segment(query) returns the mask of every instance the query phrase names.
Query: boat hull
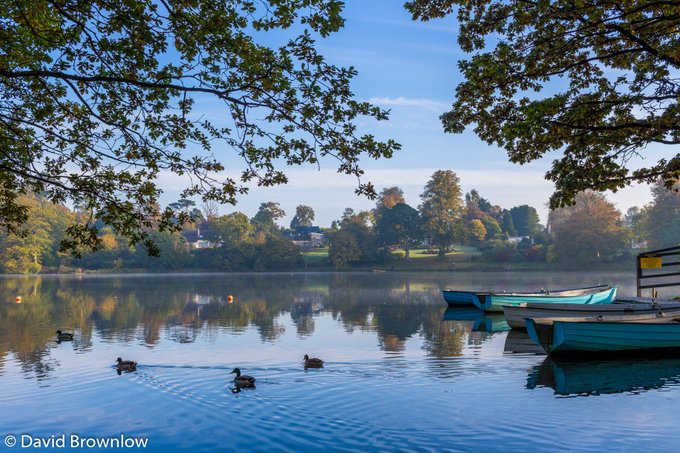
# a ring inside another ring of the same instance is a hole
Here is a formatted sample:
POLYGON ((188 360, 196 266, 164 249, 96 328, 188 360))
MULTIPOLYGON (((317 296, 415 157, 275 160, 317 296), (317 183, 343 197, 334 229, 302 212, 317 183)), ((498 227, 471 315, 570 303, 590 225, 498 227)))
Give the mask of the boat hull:
POLYGON ((469 291, 443 290, 442 293, 445 300, 450 306, 456 306, 467 307, 476 306, 475 301, 480 295, 483 297, 484 293, 469 291))
POLYGON ((501 295, 494 294, 490 295, 489 299, 480 304, 478 308, 487 311, 494 311, 503 312, 503 306, 518 306, 523 303, 540 303, 563 304, 609 304, 614 301, 616 293, 616 288, 610 288, 605 290, 596 292, 577 295, 566 295, 562 296, 558 295, 533 296, 501 294, 501 295))
POLYGON ((616 287, 601 285, 601 286, 544 292, 512 292, 444 290, 443 297, 450 306, 474 306, 483 311, 502 312, 504 305, 517 306, 523 303, 560 303, 583 304, 607 304, 613 302, 616 296, 616 287))
POLYGON ((541 345, 547 354, 560 356, 571 355, 595 355, 614 356, 636 354, 655 354, 680 353, 680 322, 656 323, 610 322, 579 322, 555 321, 551 324, 544 324, 538 323, 531 319, 526 319, 527 332, 534 342, 541 345))
POLYGON ((639 303, 617 303, 608 304, 592 304, 588 305, 568 304, 524 303, 517 306, 504 306, 503 311, 507 322, 511 328, 522 329, 526 327, 525 322, 526 318, 534 319, 543 324, 551 324, 554 320, 575 321, 581 321, 596 320, 593 318, 605 318, 600 320, 615 322, 639 322, 664 323, 680 318, 680 303, 673 302, 653 304, 639 303))

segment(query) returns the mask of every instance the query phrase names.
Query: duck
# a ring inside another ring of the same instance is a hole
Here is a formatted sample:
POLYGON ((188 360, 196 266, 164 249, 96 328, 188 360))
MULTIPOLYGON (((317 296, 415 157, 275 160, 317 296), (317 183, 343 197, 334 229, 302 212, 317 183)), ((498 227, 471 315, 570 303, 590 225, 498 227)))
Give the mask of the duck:
POLYGON ((323 360, 322 360, 318 358, 310 358, 306 353, 304 356, 304 367, 307 368, 323 368, 323 360))
POLYGON ((117 364, 117 370, 120 371, 136 371, 137 362, 133 361, 124 361, 119 356, 116 360, 117 364))
POLYGON ((254 388, 256 379, 251 376, 241 374, 241 370, 239 368, 235 368, 229 374, 235 373, 236 375, 233 381, 236 386, 240 388, 254 388))
POLYGON ((73 339, 74 334, 73 333, 63 332, 61 330, 57 330, 56 333, 58 342, 59 341, 72 341, 73 339))

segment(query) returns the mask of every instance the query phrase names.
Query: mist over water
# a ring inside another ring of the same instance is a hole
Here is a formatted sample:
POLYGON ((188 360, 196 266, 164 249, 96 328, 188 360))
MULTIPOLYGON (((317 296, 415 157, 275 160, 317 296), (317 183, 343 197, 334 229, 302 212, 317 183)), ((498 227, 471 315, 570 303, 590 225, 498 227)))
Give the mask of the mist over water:
POLYGON ((635 295, 635 273, 339 273, 2 277, 0 285, 0 435, 44 437, 78 434, 90 438, 147 438, 146 451, 200 451, 244 449, 259 451, 473 451, 556 451, 636 450, 669 451, 680 446, 676 415, 679 399, 680 366, 675 359, 572 363, 551 361, 540 355, 522 332, 509 332, 501 315, 479 316, 471 310, 448 310, 440 291, 446 288, 514 290, 554 289, 608 283, 619 285, 619 295, 635 295), (235 367, 256 378, 256 388, 236 391, 230 372, 235 367), (139 362, 136 372, 117 374, 114 361, 118 357, 139 362), (303 354, 324 359, 324 369, 303 369, 303 354), (74 331, 75 340, 56 343, 56 329, 74 331))

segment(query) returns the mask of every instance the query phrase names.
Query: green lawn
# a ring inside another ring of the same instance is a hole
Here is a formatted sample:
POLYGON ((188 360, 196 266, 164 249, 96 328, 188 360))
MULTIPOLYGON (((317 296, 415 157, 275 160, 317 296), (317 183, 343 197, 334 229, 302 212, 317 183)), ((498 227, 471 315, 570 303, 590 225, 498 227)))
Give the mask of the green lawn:
MULTIPOLYGON (((454 251, 447 253, 441 258, 437 253, 428 254, 426 249, 410 250, 410 259, 403 259, 404 250, 395 250, 393 254, 403 257, 390 262, 377 264, 365 267, 353 267, 347 270, 366 271, 376 270, 383 271, 464 271, 468 270, 483 271, 499 271, 546 270, 552 266, 542 263, 521 262, 517 263, 504 263, 498 262, 492 263, 480 261, 477 257, 482 254, 476 247, 458 245, 453 247, 454 251)), ((328 259, 328 247, 302 252, 306 265, 306 270, 334 270, 328 259)))
POLYGON ((303 251, 302 254, 306 264, 306 266, 313 267, 321 267, 330 266, 328 259, 328 253, 329 249, 327 247, 323 247, 309 251, 303 251))
MULTIPOLYGON (((444 257, 440 257, 437 253, 427 253, 427 249, 410 250, 410 259, 398 259, 392 262, 383 264, 378 264, 369 268, 352 268, 355 270, 432 270, 447 271, 455 269, 464 269, 468 268, 472 265, 486 267, 482 262, 469 263, 473 257, 481 254, 475 247, 467 246, 455 246, 452 252, 447 253, 444 257)), ((332 266, 328 260, 328 247, 307 251, 303 251, 302 254, 306 264, 307 269, 332 269, 332 266)), ((401 250, 395 250, 394 254, 403 257, 405 251, 401 250)))
MULTIPOLYGON (((456 260, 456 258, 463 258, 471 256, 481 255, 481 252, 476 247, 459 245, 454 247, 452 251, 445 254, 445 258, 456 260)), ((434 257, 438 257, 437 253, 432 254, 427 252, 427 249, 410 250, 410 259, 425 259, 434 257)), ((399 253, 403 256, 405 251, 399 249, 394 252, 399 253)))
POLYGON ((388 270, 413 271, 427 270, 432 271, 449 271, 457 269, 461 269, 469 267, 472 257, 481 254, 475 247, 465 246, 454 246, 452 251, 447 253, 443 256, 439 256, 438 253, 428 253, 428 249, 418 249, 410 251, 409 259, 403 258, 406 253, 402 250, 395 250, 394 253, 402 258, 392 263, 385 265, 388 270))

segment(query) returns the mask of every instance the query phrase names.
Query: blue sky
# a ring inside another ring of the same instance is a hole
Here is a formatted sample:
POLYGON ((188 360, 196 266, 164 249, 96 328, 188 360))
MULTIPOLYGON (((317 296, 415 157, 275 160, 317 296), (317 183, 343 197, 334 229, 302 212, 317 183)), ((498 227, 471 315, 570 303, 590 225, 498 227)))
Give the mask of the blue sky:
MULTIPOLYGON (((455 86, 461 80, 456 63, 466 55, 458 49, 456 38, 456 22, 453 16, 425 23, 412 21, 401 0, 349 0, 344 13, 346 24, 340 32, 318 42, 318 48, 328 61, 339 66, 354 66, 359 72, 352 84, 355 96, 391 110, 390 121, 378 123, 370 121, 360 122, 360 129, 383 139, 392 138, 402 144, 402 149, 390 160, 361 160, 361 166, 366 171, 364 180, 372 182, 378 191, 386 187, 399 186, 404 191, 407 203, 416 208, 420 203, 420 193, 434 171, 441 169, 453 170, 459 175, 464 193, 474 188, 492 203, 507 208, 523 204, 534 205, 544 223, 548 212, 546 204, 554 186, 543 177, 555 155, 523 166, 510 163, 503 149, 486 145, 470 129, 462 134, 444 134, 439 117, 453 102, 455 86)), ((288 215, 278 223, 288 226, 298 204, 310 205, 316 213, 315 224, 326 227, 349 206, 357 211, 374 207, 376 202, 353 194, 358 182, 353 177, 337 174, 334 161, 321 161, 321 166, 288 167, 289 184, 272 188, 252 188, 249 194, 241 196, 238 205, 222 207, 222 214, 240 210, 252 218, 262 202, 277 201, 288 215)), ((641 185, 607 195, 623 213, 630 206, 641 206, 651 201, 649 186, 641 185)), ((166 194, 161 201, 166 204, 176 200, 181 184, 178 178, 165 180, 166 194)), ((651 151, 652 156, 671 155, 670 149, 661 147, 651 151)))

